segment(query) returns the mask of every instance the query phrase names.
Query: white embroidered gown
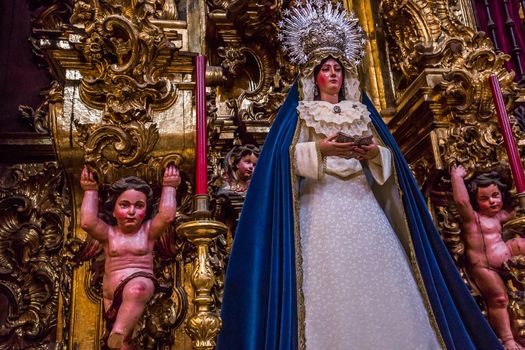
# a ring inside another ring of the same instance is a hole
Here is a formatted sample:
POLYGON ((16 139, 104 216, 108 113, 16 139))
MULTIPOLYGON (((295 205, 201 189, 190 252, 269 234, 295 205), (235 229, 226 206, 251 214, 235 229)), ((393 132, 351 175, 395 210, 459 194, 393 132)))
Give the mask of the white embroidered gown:
MULTIPOLYGON (((332 104, 322 101, 301 101, 298 107, 301 131, 295 150, 294 165, 296 174, 305 177, 300 186, 300 232, 303 263, 303 288, 305 304, 305 333, 307 350, 356 350, 379 349, 383 350, 440 349, 437 338, 429 322, 429 318, 403 248, 384 213, 374 196, 363 173, 360 161, 328 156, 324 167, 315 146, 315 141, 342 131, 352 135, 362 135, 372 132, 367 128, 370 120, 366 106, 356 101, 343 101, 339 103, 341 113, 334 113, 332 104)), ((368 163, 375 180, 382 185, 392 173, 392 163, 390 150, 380 146, 380 155, 368 163)))

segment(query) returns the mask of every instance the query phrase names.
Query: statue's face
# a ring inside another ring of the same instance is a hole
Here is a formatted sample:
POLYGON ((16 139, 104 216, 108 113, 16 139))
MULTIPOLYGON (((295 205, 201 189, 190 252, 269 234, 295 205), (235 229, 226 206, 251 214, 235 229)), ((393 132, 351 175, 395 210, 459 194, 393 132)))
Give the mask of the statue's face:
POLYGON ((319 88, 321 99, 325 95, 337 95, 341 88, 343 80, 343 75, 344 73, 342 68, 336 60, 330 58, 322 65, 319 72, 316 77, 316 83, 319 88))
POLYGON ((479 212, 487 216, 494 216, 502 209, 503 205, 502 195, 497 185, 496 184, 492 184, 486 187, 478 187, 476 196, 479 208, 479 212))
POLYGON ((237 166, 237 175, 238 179, 245 181, 248 181, 251 177, 258 159, 254 154, 250 154, 242 157, 237 166))
POLYGON ((138 231, 146 215, 147 203, 146 196, 143 192, 132 189, 125 191, 118 197, 114 208, 113 215, 117 222, 117 226, 125 233, 133 233, 138 231))

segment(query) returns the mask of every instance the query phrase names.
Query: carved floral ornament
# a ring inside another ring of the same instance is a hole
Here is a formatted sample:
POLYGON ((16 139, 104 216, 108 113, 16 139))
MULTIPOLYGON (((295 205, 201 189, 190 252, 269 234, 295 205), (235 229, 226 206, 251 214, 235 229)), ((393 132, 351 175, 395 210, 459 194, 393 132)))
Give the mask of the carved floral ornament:
POLYGON ((507 72, 503 65, 509 57, 501 53, 496 54, 490 40, 485 36, 474 31, 461 23, 456 12, 448 10, 448 1, 437 1, 431 9, 429 2, 413 1, 383 0, 380 6, 386 26, 387 40, 394 73, 398 73, 398 100, 402 100, 403 95, 410 92, 410 85, 419 77, 424 76, 433 77, 427 89, 429 107, 436 123, 440 161, 445 167, 456 162, 465 162, 466 168, 482 163, 489 167, 493 166, 501 160, 497 150, 500 142, 492 99, 487 80, 492 73, 498 75, 503 90, 508 98, 506 102, 510 104, 516 95, 516 88, 512 82, 513 76, 507 72))
MULTIPOLYGON (((0 299, 7 299, 9 307, 5 312, 6 318, 0 328, 1 349, 27 348, 39 343, 44 344, 48 342, 48 336, 57 326, 57 319, 59 312, 59 296, 62 296, 62 310, 67 313, 71 300, 71 271, 65 265, 65 256, 62 251, 63 235, 71 214, 68 210, 67 194, 62 173, 53 162, 45 165, 34 165, 15 166, 10 168, 2 167, 0 179, 0 299)), ((67 329, 63 337, 67 339, 67 329)))
MULTIPOLYGON (((380 11, 386 24, 386 31, 389 36, 389 47, 393 70, 401 73, 405 79, 410 80, 419 74, 422 68, 427 67, 426 59, 442 52, 442 42, 450 38, 469 40, 476 32, 464 25, 458 15, 462 11, 451 11, 456 5, 442 0, 431 3, 426 1, 412 0, 408 1, 392 0, 383 0, 380 4, 380 11)), ((435 61, 435 67, 443 67, 442 63, 435 61)))
POLYGON ((156 1, 139 0, 134 7, 126 6, 125 1, 100 2, 100 7, 96 8, 82 1, 76 2, 70 22, 84 29, 86 35, 81 41, 81 48, 85 58, 92 68, 84 73, 80 93, 82 100, 89 106, 104 110, 104 119, 115 122, 144 121, 151 121, 151 109, 159 110, 169 108, 176 100, 176 88, 167 78, 162 77, 162 71, 165 67, 164 61, 158 61, 160 55, 174 53, 178 48, 166 38, 161 29, 150 22, 156 10, 156 1))
POLYGON ((443 62, 449 62, 450 70, 443 75, 443 79, 439 85, 435 87, 436 97, 436 109, 447 113, 437 117, 444 122, 451 123, 446 133, 442 136, 446 138, 442 150, 442 157, 446 164, 451 164, 456 162, 463 163, 468 167, 482 164, 488 168, 495 166, 499 163, 504 155, 499 152, 501 140, 498 129, 492 97, 487 80, 491 74, 497 74, 500 78, 500 84, 507 97, 507 103, 511 104, 516 97, 517 90, 513 82, 513 74, 508 74, 503 65, 508 56, 495 53, 489 40, 481 35, 475 35, 469 40, 461 41, 449 40, 443 47, 443 62))
POLYGON ((138 175, 150 179, 151 170, 163 171, 160 166, 166 165, 169 159, 179 164, 182 158, 175 154, 165 156, 161 159, 153 158, 151 154, 160 138, 159 130, 153 119, 153 112, 168 109, 177 101, 177 90, 173 81, 169 79, 166 70, 170 59, 180 48, 168 39, 161 28, 154 24, 155 18, 173 17, 177 9, 173 1, 144 0, 128 1, 108 0, 96 2, 76 1, 71 18, 71 23, 76 26, 81 38, 76 47, 82 54, 88 64, 87 68, 81 70, 82 76, 79 91, 80 98, 88 107, 103 110, 100 122, 83 124, 75 120, 75 124, 79 133, 78 142, 85 150, 85 162, 91 165, 105 181, 111 182, 118 178, 123 166, 134 167, 138 175))

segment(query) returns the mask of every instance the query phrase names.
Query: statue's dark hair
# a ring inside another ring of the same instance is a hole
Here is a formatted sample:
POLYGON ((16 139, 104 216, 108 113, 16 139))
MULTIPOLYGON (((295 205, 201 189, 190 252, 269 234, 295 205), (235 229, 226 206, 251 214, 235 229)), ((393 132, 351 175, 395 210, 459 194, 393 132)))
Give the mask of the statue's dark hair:
POLYGON ((473 177, 469 182, 467 186, 471 204, 475 210, 479 210, 477 198, 478 189, 487 187, 493 184, 497 186, 500 191, 502 195, 503 204, 507 204, 509 197, 509 186, 503 182, 499 173, 495 171, 486 173, 482 173, 478 175, 473 177))
POLYGON ((130 176, 118 180, 109 187, 107 197, 102 206, 102 210, 99 217, 107 223, 111 225, 116 225, 116 221, 113 215, 114 207, 119 196, 124 192, 132 189, 144 193, 146 197, 146 215, 144 220, 150 220, 152 213, 152 209, 153 191, 149 185, 142 179, 135 176, 130 176))
POLYGON ((235 173, 238 168, 238 164, 242 158, 248 155, 254 155, 258 157, 260 153, 260 149, 256 146, 252 144, 248 144, 244 145, 234 146, 227 154, 224 159, 223 168, 224 171, 223 176, 223 180, 229 181, 230 180, 235 179, 235 173))
POLYGON ((236 146, 229 151, 226 157, 227 162, 231 165, 232 170, 237 170, 240 160, 244 157, 248 155, 254 155, 258 157, 260 153, 259 148, 254 145, 250 144, 240 146, 236 146))
MULTIPOLYGON (((314 77, 315 89, 319 89, 316 82, 317 81, 317 77, 324 63, 326 63, 329 59, 333 59, 340 65, 342 72, 342 78, 343 78, 342 82, 341 87, 338 94, 338 100, 341 101, 345 100, 344 86, 345 82, 345 72, 344 67, 341 62, 337 59, 329 55, 321 61, 318 65, 314 67, 313 76, 314 77)), ((314 100, 320 100, 320 92, 316 95, 314 95, 314 100)))

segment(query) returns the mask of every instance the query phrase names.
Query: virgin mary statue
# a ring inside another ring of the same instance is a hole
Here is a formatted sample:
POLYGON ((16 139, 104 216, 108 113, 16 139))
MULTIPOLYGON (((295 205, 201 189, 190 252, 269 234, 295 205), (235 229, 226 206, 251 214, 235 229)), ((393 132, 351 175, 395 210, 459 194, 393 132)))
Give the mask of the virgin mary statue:
POLYGON ((291 60, 299 65, 301 73, 280 110, 267 137, 249 188, 241 215, 227 269, 222 310, 223 328, 219 335, 217 350, 322 350, 493 349, 501 349, 501 345, 464 284, 430 216, 424 200, 401 152, 370 100, 360 90, 356 71, 363 54, 364 35, 356 19, 338 6, 334 8, 330 1, 307 1, 284 14, 280 37, 291 60))

